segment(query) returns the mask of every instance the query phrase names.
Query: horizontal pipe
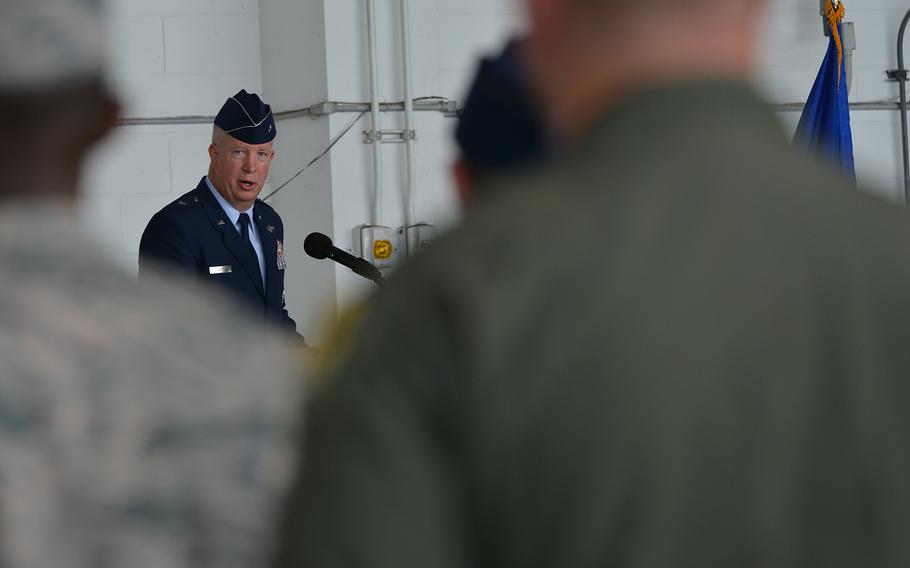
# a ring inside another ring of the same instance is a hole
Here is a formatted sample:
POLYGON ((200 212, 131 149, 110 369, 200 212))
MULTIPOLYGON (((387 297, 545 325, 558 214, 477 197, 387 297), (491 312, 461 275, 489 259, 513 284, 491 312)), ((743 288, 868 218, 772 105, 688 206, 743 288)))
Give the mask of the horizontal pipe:
POLYGON ((118 126, 175 125, 208 124, 213 124, 215 116, 175 116, 173 117, 133 118, 123 118, 118 120, 116 125, 118 126))
MULTIPOLYGON (((275 112, 275 118, 281 120, 307 116, 315 118, 336 113, 356 113, 370 110, 370 103, 338 102, 328 101, 305 108, 279 112, 275 112)), ((117 121, 117 126, 151 126, 176 125, 213 124, 215 116, 192 115, 190 116, 153 117, 124 118, 117 121)), ((447 115, 454 115, 458 110, 456 102, 445 99, 436 100, 418 100, 413 103, 413 109, 417 111, 424 111, 441 112, 447 115)), ((404 102, 395 102, 391 103, 379 103, 380 112, 401 112, 405 111, 404 102)))
MULTIPOLYGON (((123 118, 117 121, 117 126, 178 125, 207 124, 213 124, 215 117, 211 116, 192 115, 188 116, 123 118)), ((287 119, 305 116, 312 116, 311 109, 307 108, 275 113, 275 119, 287 119)))
MULTIPOLYGON (((370 110, 370 103, 338 102, 326 102, 309 107, 310 115, 315 116, 327 115, 340 112, 355 113, 370 110)), ((458 109, 457 102, 446 99, 436 100, 416 100, 413 104, 413 110, 449 113, 455 113, 458 109)), ((405 112, 404 102, 395 102, 393 103, 380 103, 380 112, 405 112)))
MULTIPOLYGON (((318 117, 338 113, 356 113, 370 110, 370 103, 330 102, 315 104, 311 107, 275 113, 275 117, 280 120, 302 117, 318 117)), ((150 126, 173 125, 213 124, 215 116, 208 116, 193 115, 184 116, 137 118, 124 118, 117 121, 117 126, 150 126)), ((441 112, 448 116, 454 116, 459 110, 455 101, 442 99, 429 101, 415 101, 413 106, 415 111, 424 111, 441 112)), ((900 103, 891 101, 850 102, 850 109, 857 111, 900 111, 900 103)), ((770 103, 772 110, 780 112, 802 112, 805 103, 770 103)), ((404 112, 404 102, 380 103, 380 112, 404 112)))
MULTIPOLYGON (((850 110, 861 111, 881 110, 888 111, 896 111, 900 110, 900 106, 898 102, 884 101, 874 101, 870 102, 855 102, 849 104, 850 110)), ((806 103, 773 103, 770 105, 773 110, 780 112, 802 112, 806 103)))

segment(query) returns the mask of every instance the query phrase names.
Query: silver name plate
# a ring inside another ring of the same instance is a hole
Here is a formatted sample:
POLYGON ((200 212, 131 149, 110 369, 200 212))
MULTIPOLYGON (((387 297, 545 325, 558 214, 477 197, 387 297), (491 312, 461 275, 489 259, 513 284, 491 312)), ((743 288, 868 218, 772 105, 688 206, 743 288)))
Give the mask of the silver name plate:
POLYGON ((225 265, 223 266, 213 266, 209 267, 209 273, 210 275, 230 273, 232 272, 232 267, 229 265, 225 265))

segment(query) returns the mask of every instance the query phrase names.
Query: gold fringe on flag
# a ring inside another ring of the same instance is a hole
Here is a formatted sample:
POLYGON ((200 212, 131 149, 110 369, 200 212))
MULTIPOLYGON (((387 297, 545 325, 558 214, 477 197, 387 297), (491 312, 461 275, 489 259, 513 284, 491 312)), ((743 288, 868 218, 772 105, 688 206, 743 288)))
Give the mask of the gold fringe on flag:
POLYGON ((843 20, 845 15, 845 8, 842 0, 829 0, 826 5, 825 10, 825 14, 832 36, 834 39, 838 53, 838 89, 840 88, 842 63, 843 59, 843 46, 838 27, 843 20))

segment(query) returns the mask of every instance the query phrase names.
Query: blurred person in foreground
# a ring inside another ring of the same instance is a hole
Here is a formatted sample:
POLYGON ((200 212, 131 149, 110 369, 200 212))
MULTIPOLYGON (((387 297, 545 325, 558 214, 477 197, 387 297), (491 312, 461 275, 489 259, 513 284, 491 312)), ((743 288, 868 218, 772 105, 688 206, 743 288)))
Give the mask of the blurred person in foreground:
POLYGON ((910 462, 910 349, 910 225, 904 212, 861 192, 790 146, 771 111, 746 82, 753 67, 762 1, 740 0, 528 0, 532 29, 527 52, 551 122, 570 147, 544 171, 498 184, 492 197, 434 250, 403 269, 377 296, 348 358, 328 380, 309 410, 304 461, 283 529, 277 566, 478 567, 910 566, 910 485, 905 481, 910 462))
POLYGON ((523 40, 511 40, 499 55, 482 58, 471 84, 455 130, 455 138, 458 148, 458 155, 452 167, 453 178, 462 206, 468 209, 478 197, 478 188, 490 183, 493 177, 517 172, 539 164, 549 155, 552 145, 547 132, 523 52, 525 48, 523 40))
POLYGON ((287 479, 296 387, 278 345, 265 345, 257 322, 219 313, 193 291, 151 275, 143 284, 115 269, 84 235, 74 216, 77 182, 86 152, 112 127, 118 108, 106 85, 102 70, 102 23, 96 2, 77 0, 1 0, 0 7, 0 164, 5 176, 0 204, 0 427, 0 565, 5 568, 92 567, 244 567, 262 565, 268 526, 287 479))

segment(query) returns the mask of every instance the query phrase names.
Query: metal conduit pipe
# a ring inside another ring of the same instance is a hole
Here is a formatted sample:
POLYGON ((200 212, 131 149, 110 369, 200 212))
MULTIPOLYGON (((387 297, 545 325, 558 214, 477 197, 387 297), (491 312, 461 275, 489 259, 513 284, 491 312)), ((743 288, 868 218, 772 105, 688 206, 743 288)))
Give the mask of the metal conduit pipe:
MULTIPOLYGON (((317 118, 337 113, 358 113, 370 111, 372 107, 371 103, 332 101, 327 101, 305 108, 273 113, 277 120, 305 117, 317 118)), ((154 117, 134 117, 118 119, 117 126, 177 125, 212 124, 215 116, 189 115, 184 116, 154 117)), ((441 112, 447 117, 456 117, 458 112, 457 102, 452 100, 439 97, 427 97, 415 101, 412 106, 414 111, 422 111, 441 112)), ((406 110, 403 102, 380 103, 380 112, 400 112, 406 110)))
MULTIPOLYGON (((889 111, 896 111, 900 110, 900 103, 892 101, 872 101, 868 102, 857 102, 848 104, 851 111, 870 111, 874 110, 889 111)), ((800 103, 796 102, 790 102, 786 103, 772 103, 770 106, 772 110, 779 112, 802 112, 805 107, 805 102, 800 103)))
MULTIPOLYGON (((117 126, 150 126, 173 125, 183 125, 206 124, 210 125, 214 123, 215 116, 190 115, 188 116, 154 117, 144 117, 122 118, 117 121, 117 126)), ((306 116, 316 116, 312 108, 307 108, 273 113, 276 120, 288 119, 306 116)))
MULTIPOLYGON (((275 119, 280 120, 302 117, 316 118, 338 113, 358 113, 370 111, 373 106, 369 103, 327 101, 305 108, 275 113, 275 119)), ((212 124, 215 116, 192 115, 188 116, 153 117, 131 117, 118 120, 117 126, 154 126, 212 124)), ((429 111, 443 113, 445 117, 456 118, 459 111, 456 101, 445 99, 428 101, 416 100, 413 105, 413 111, 429 111)), ((902 108, 899 102, 890 101, 850 102, 850 109, 858 111, 898 111, 902 108)), ((769 104, 771 109, 778 112, 802 112, 806 103, 795 102, 769 104)), ((389 103, 380 103, 380 112, 401 112, 405 111, 403 102, 393 102, 389 103)))
POLYGON ((412 226, 415 222, 415 180, 416 174, 415 151, 416 136, 414 127, 413 112, 413 102, 411 78, 411 71, 412 67, 410 45, 410 29, 409 0, 401 0, 400 14, 401 18, 404 97, 405 129, 404 138, 406 146, 406 174, 405 199, 405 226, 412 226))
POLYGON ((373 164, 374 180, 372 200, 372 212, 370 221, 372 225, 379 225, 381 220, 382 187, 383 175, 379 92, 377 54, 377 41, 375 0, 367 0, 368 24, 368 44, 371 100, 370 105, 372 124, 372 130, 368 135, 373 147, 373 164))

